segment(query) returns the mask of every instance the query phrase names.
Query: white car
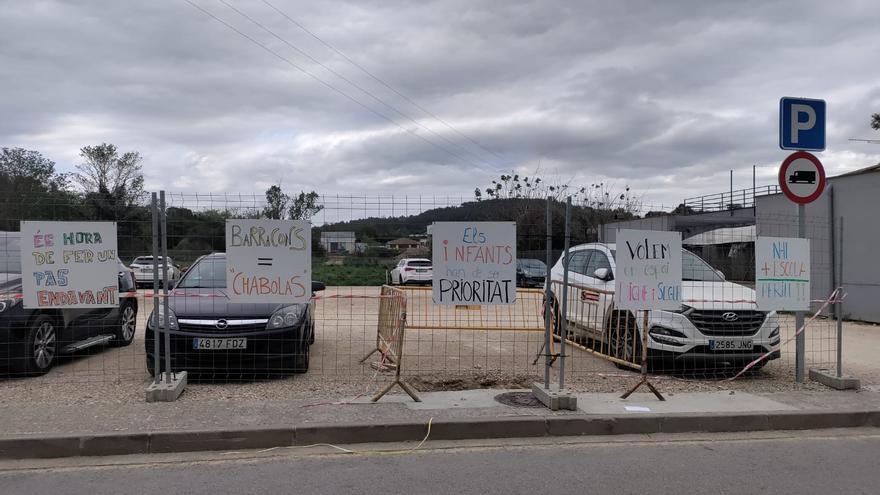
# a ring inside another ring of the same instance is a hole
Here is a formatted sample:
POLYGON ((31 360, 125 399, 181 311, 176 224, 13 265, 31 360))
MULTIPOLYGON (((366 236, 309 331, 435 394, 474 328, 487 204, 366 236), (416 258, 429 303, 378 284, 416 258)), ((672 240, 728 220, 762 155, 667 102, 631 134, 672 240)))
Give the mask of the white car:
MULTIPOLYGON (((667 363, 695 362, 740 365, 750 362, 768 351, 773 353, 757 367, 780 356, 780 328, 776 312, 764 312, 757 309, 754 290, 725 280, 723 274, 689 251, 682 249, 682 307, 676 311, 648 311, 648 353, 653 362, 658 358, 667 363)), ((629 362, 640 363, 641 344, 645 328, 643 314, 633 315, 631 311, 614 310, 615 244, 592 243, 571 247, 568 259, 569 281, 567 315, 569 333, 586 337, 603 345, 609 355, 629 362), (621 342, 620 332, 612 329, 616 328, 638 328, 638 342, 621 342)), ((561 258, 551 269, 554 298, 560 298, 565 267, 561 258)))
MULTIPOLYGON (((138 285, 151 285, 153 282, 153 275, 154 271, 153 266, 153 256, 140 256, 133 260, 129 267, 134 273, 136 281, 138 285)), ((178 280, 181 275, 181 270, 170 257, 167 260, 168 279, 172 284, 178 280)), ((161 269, 163 262, 161 255, 156 261, 158 266, 156 271, 159 271, 161 280, 161 269)))
POLYGON ((395 285, 418 284, 430 284, 432 280, 432 263, 430 260, 421 258, 405 258, 400 260, 398 264, 390 271, 391 284, 395 285))

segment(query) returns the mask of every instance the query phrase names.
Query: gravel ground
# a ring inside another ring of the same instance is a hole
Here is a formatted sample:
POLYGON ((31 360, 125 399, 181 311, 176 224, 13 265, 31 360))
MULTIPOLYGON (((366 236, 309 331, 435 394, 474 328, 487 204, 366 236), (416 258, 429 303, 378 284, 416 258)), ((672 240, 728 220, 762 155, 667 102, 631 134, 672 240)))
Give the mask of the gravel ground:
MULTIPOLYGON (((541 318, 535 314, 540 307, 540 295, 525 294, 515 307, 502 310, 468 310, 440 309, 430 304, 430 291, 412 290, 408 302, 408 322, 414 327, 406 330, 404 374, 419 390, 460 390, 472 388, 523 388, 542 377, 543 367, 532 364, 542 347, 541 318)), ((222 400, 263 402, 279 399, 338 399, 373 392, 393 377, 391 372, 378 372, 371 365, 358 362, 375 345, 378 310, 377 288, 330 288, 316 304, 317 338, 312 348, 310 373, 277 379, 216 383, 192 383, 180 400, 197 402, 222 400)), ((143 329, 153 301, 142 299, 136 340, 126 348, 101 348, 62 360, 47 376, 27 379, 0 378, 0 404, 30 403, 63 404, 142 402, 149 379, 144 362, 143 329)), ((783 346, 783 356, 760 371, 730 382, 731 372, 714 377, 686 375, 657 376, 652 379, 665 392, 734 390, 752 392, 825 390, 816 383, 794 383, 794 342, 783 346)), ((616 368, 612 363, 568 345, 566 383, 577 392, 623 392, 640 379, 635 372, 616 368)), ((880 366, 875 357, 880 346, 880 326, 847 321, 845 325, 844 360, 847 372, 861 378, 865 388, 880 388, 880 366)), ((809 366, 832 366, 836 353, 836 327, 831 320, 817 320, 808 330, 807 358, 809 366)), ((782 324, 784 341, 794 332, 793 318, 784 317, 782 324)))

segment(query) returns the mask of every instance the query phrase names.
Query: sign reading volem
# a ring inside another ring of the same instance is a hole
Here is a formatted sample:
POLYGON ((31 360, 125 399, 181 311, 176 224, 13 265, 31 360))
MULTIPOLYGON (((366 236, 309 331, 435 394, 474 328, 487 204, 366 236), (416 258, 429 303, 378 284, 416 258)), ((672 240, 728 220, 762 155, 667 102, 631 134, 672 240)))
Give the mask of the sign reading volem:
POLYGON ((236 302, 273 303, 307 303, 311 296, 311 226, 309 221, 262 219, 228 219, 226 223, 227 289, 229 300, 236 302))
POLYGON ((434 303, 444 305, 493 305, 514 304, 516 300, 516 222, 437 222, 432 225, 432 247, 433 283, 432 294, 434 303))
POLYGON ((756 302, 760 310, 769 311, 777 310, 800 311, 810 310, 810 239, 767 237, 757 237, 755 245, 756 271, 756 302))
POLYGON ((23 303, 25 308, 108 308, 118 306, 118 260, 116 224, 112 222, 64 222, 22 221, 21 226, 21 256, 23 303))
POLYGON ((619 230, 616 239, 616 265, 614 302, 618 309, 641 310, 679 310, 682 303, 682 254, 681 233, 675 232, 632 230, 619 230))

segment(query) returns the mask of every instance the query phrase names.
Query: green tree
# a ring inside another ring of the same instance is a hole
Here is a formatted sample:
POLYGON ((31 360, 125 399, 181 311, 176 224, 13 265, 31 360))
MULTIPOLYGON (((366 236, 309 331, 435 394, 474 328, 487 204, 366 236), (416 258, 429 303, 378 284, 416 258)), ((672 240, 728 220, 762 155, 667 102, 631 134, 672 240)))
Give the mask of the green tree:
POLYGON ((288 196, 282 192, 280 185, 272 185, 265 192, 267 205, 263 211, 263 217, 271 219, 284 219, 287 212, 287 206, 290 200, 289 196, 288 196))
POLYGON ((92 195, 93 200, 106 202, 109 207, 126 207, 136 204, 143 194, 142 158, 138 152, 127 152, 120 155, 116 146, 112 144, 103 143, 96 146, 88 146, 81 148, 80 155, 84 162, 76 166, 78 171, 73 177, 83 190, 86 195, 92 195))
POLYGON ((302 191, 296 197, 292 198, 292 203, 289 210, 289 215, 291 219, 298 220, 309 220, 319 212, 323 210, 324 206, 319 203, 320 195, 314 191, 307 193, 302 191))
POLYGON ((880 130, 880 113, 874 113, 871 118, 871 125, 872 129, 876 130, 880 130))
POLYGON ((20 220, 55 219, 71 219, 70 214, 75 212, 68 206, 77 200, 68 190, 67 177, 56 172, 54 162, 42 156, 39 152, 17 148, 1 148, 0 153, 0 230, 9 231, 18 230, 20 220))

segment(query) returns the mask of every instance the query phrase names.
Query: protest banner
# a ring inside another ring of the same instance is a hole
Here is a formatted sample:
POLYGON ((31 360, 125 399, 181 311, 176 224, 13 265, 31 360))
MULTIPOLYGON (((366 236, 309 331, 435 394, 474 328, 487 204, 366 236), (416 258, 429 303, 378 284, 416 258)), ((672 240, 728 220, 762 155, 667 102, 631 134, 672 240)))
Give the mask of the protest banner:
POLYGON ((769 237, 757 237, 755 245, 756 275, 756 299, 758 308, 764 311, 782 310, 795 311, 804 311, 810 309, 810 239, 769 237))
POLYGON ((681 233, 675 232, 636 230, 621 230, 617 233, 616 248, 616 262, 617 266, 614 302, 618 309, 641 310, 679 310, 682 303, 682 254, 681 233))

